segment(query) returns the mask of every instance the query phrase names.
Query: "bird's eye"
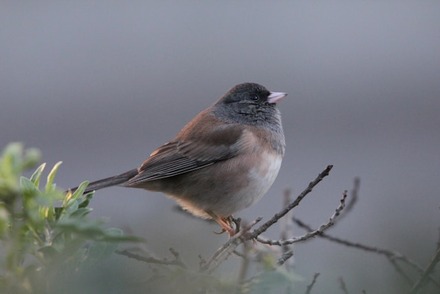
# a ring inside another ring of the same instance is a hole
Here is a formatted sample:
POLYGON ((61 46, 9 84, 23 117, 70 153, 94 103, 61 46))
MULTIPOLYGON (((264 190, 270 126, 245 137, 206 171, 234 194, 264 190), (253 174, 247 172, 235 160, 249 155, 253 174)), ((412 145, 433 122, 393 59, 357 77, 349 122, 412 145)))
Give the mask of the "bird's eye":
POLYGON ((257 95, 252 95, 251 98, 251 100, 255 101, 259 100, 259 96, 257 95))

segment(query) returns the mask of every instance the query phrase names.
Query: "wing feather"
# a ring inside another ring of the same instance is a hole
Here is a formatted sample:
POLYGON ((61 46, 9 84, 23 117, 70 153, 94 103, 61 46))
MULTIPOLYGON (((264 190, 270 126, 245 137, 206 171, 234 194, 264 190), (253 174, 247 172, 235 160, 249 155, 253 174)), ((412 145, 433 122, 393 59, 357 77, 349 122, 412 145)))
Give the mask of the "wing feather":
POLYGON ((219 128, 214 132, 211 132, 209 136, 201 136, 191 137, 170 142, 163 145, 155 150, 143 163, 138 169, 139 173, 128 181, 127 186, 134 186, 143 182, 163 179, 191 172, 211 165, 219 161, 226 160, 235 156, 240 152, 243 143, 242 140, 243 129, 237 125, 227 125, 227 126, 219 128))

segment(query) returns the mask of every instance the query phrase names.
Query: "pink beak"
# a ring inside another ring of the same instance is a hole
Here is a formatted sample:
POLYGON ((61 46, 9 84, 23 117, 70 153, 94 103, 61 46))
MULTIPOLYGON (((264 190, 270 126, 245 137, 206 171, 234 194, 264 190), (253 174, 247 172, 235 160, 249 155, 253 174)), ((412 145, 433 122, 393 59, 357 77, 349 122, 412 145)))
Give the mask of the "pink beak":
POLYGON ((283 98, 288 95, 286 94, 288 93, 278 92, 270 92, 270 95, 268 97, 268 103, 274 104, 272 103, 277 103, 283 98))

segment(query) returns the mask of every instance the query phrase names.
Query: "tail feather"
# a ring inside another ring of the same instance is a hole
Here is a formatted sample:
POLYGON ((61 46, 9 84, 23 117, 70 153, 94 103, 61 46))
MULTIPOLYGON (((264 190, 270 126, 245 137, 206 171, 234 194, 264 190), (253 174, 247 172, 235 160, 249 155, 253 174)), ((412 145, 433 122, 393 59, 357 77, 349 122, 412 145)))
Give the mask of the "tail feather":
MULTIPOLYGON (((114 186, 122 184, 126 182, 131 178, 138 174, 138 170, 137 169, 133 169, 131 170, 126 172, 119 175, 114 176, 95 181, 90 183, 87 187, 84 193, 90 192, 96 190, 102 189, 107 187, 114 186)), ((78 187, 76 187, 68 190, 72 191, 70 192, 74 192, 76 191, 78 187)))

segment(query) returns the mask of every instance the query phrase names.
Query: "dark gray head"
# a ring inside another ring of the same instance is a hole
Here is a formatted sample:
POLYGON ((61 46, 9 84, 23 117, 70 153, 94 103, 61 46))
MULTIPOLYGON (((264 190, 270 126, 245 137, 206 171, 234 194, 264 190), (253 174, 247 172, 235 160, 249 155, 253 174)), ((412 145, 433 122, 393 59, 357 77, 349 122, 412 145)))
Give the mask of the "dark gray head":
POLYGON ((218 117, 226 121, 236 123, 242 123, 267 127, 273 129, 277 129, 281 128, 281 120, 280 113, 276 106, 277 101, 278 102, 287 95, 286 93, 276 92, 271 92, 261 85, 254 83, 244 83, 235 86, 219 99, 213 107, 215 112, 218 117))

